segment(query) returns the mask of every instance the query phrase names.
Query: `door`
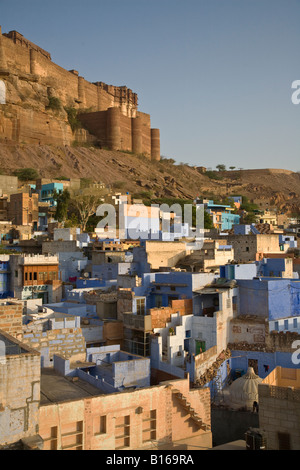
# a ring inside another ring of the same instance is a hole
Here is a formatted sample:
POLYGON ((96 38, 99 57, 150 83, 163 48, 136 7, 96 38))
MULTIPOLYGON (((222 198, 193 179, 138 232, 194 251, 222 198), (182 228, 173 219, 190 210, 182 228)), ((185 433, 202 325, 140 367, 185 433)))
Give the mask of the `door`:
POLYGON ((252 367, 254 371, 255 374, 258 375, 258 360, 254 359, 249 359, 248 362, 248 367, 252 367))
POLYGON ((195 340, 196 346, 196 355, 198 355, 204 352, 205 352, 206 348, 205 347, 205 341, 195 340))

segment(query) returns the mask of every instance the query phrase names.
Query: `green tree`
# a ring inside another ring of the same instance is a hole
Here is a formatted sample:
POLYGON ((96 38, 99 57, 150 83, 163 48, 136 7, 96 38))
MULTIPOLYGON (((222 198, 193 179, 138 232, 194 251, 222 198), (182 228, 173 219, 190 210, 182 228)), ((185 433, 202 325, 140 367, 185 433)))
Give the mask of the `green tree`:
POLYGON ((204 211, 204 228, 207 229, 213 229, 214 227, 212 219, 208 212, 204 211))
POLYGON ((243 218, 243 223, 248 224, 254 224, 256 221, 256 215, 254 213, 250 212, 246 214, 243 218))
POLYGON ((59 111, 61 108, 61 102, 59 98, 52 96, 48 98, 50 99, 49 100, 48 104, 47 109, 50 109, 54 111, 59 111))
POLYGON ((24 169, 19 169, 14 171, 14 176, 17 176, 19 180, 24 181, 29 181, 36 180, 39 176, 39 174, 37 170, 32 168, 22 168, 24 169))
POLYGON ((56 202, 56 210, 55 217, 59 222, 63 222, 67 219, 70 200, 70 195, 69 191, 66 189, 59 193, 55 190, 54 193, 53 198, 56 202))
POLYGON ((103 194, 99 190, 97 191, 91 190, 87 188, 87 189, 78 190, 72 194, 71 202, 76 210, 78 215, 78 219, 81 227, 82 232, 85 232, 90 218, 96 214, 97 207, 103 202, 103 194))
POLYGON ((78 118, 77 113, 78 113, 76 108, 71 107, 66 107, 64 108, 67 114, 69 124, 73 132, 79 128, 83 127, 82 126, 82 125, 78 118))
POLYGON ((220 164, 215 167, 220 171, 226 171, 226 166, 224 164, 220 164))

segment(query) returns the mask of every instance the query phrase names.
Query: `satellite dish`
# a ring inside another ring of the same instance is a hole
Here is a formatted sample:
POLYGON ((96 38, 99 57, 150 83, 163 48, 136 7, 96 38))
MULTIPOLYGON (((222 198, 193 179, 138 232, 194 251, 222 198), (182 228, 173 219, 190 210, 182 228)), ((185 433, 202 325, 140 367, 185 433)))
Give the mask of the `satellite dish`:
POLYGON ((88 272, 84 272, 83 276, 86 278, 90 277, 89 276, 89 273, 88 272))

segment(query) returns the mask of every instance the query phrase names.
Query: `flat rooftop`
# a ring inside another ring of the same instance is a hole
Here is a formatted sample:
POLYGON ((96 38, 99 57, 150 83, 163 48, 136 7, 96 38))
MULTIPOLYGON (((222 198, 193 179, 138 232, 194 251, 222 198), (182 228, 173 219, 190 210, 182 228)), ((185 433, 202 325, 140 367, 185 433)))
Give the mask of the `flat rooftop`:
POLYGON ((95 396, 102 395, 101 390, 84 381, 76 377, 74 381, 70 378, 59 375, 53 368, 45 368, 41 370, 41 383, 40 404, 44 405, 75 400, 95 396))

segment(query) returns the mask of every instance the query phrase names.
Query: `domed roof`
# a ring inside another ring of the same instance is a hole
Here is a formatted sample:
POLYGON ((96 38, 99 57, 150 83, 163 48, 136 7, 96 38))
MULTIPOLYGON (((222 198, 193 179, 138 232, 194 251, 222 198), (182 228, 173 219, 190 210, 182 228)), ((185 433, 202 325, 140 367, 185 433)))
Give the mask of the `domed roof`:
POLYGON ((237 408, 246 407, 252 410, 254 401, 258 402, 258 385, 263 381, 259 376, 255 374, 253 368, 249 367, 246 374, 241 377, 233 382, 229 388, 228 402, 232 407, 237 408))

